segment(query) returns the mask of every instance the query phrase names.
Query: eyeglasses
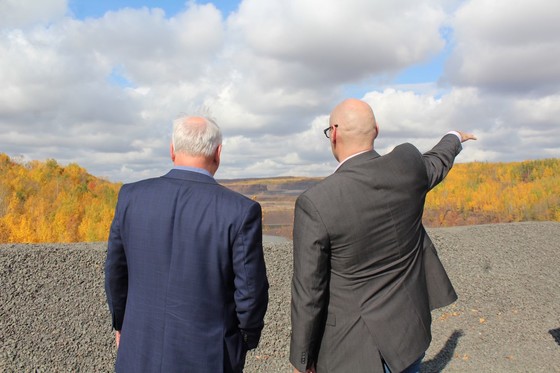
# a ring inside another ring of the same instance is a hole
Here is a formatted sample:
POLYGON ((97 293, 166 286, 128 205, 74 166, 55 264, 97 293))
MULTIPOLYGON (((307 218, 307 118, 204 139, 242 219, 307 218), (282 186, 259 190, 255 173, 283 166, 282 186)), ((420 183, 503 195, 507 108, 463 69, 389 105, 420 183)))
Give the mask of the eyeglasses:
POLYGON ((323 130, 323 132, 327 138, 330 138, 330 132, 334 129, 332 128, 337 128, 338 126, 338 124, 334 124, 333 126, 329 126, 329 127, 323 130))

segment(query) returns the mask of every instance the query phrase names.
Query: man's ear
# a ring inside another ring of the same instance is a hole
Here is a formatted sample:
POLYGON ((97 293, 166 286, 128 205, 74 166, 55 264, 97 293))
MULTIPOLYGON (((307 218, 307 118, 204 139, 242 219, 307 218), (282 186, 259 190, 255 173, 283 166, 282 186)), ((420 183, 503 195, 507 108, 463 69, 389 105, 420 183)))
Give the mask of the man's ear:
POLYGON ((216 167, 219 167, 220 163, 221 156, 222 144, 218 145, 218 146, 214 155, 214 161, 216 165, 216 167))
POLYGON ((172 161, 174 162, 175 160, 175 152, 174 147, 172 142, 170 145, 170 156, 172 161))
POLYGON ((337 126, 333 126, 332 132, 331 132, 330 136, 332 143, 336 143, 337 131, 338 126, 337 128, 337 126))

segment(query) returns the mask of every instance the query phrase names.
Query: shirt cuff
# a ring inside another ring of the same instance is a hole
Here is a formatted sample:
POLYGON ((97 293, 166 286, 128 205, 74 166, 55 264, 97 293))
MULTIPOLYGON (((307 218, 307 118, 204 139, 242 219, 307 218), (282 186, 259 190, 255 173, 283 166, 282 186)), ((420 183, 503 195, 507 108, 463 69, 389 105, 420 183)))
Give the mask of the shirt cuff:
POLYGON ((452 134, 456 136, 457 136, 457 137, 461 143, 462 139, 460 133, 456 131, 450 131, 445 135, 450 134, 452 134))

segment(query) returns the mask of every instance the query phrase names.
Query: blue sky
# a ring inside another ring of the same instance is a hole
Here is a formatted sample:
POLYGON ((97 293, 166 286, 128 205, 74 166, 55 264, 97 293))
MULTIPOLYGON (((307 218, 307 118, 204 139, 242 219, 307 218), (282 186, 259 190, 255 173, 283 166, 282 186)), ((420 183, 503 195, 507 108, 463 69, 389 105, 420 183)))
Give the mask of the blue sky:
POLYGON ((393 2, 356 0, 341 1, 329 0, 153 1, 0 0, 0 150, 15 158, 27 160, 55 158, 60 164, 77 163, 95 175, 126 182, 163 174, 171 165, 168 153, 171 121, 178 115, 206 107, 216 119, 224 132, 224 148, 218 178, 286 176, 327 176, 337 165, 322 134, 332 108, 345 97, 358 97, 370 103, 382 128, 375 147, 383 155, 401 142, 411 142, 425 152, 448 130, 456 129, 474 132, 480 140, 467 143, 457 162, 503 162, 560 157, 560 64, 560 2, 549 0, 494 0, 490 8, 485 0, 402 0, 393 2))
MULTIPOLYGON (((186 2, 169 0, 140 1, 122 0, 97 0, 93 1, 87 0, 70 0, 68 4, 70 9, 77 19, 84 19, 88 17, 98 18, 103 16, 108 11, 117 11, 125 7, 134 8, 148 7, 151 8, 160 8, 164 10, 167 17, 171 17, 175 15, 186 8, 186 2)), ((199 1, 196 3, 203 4, 212 3, 226 16, 231 12, 236 10, 239 3, 235 1, 221 0, 223 1, 199 1)))

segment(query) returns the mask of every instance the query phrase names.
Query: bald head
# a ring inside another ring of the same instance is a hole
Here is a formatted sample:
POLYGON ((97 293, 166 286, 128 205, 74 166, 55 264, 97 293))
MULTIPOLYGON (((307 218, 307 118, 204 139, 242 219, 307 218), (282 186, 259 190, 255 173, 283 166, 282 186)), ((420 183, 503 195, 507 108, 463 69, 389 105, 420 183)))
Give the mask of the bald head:
POLYGON ((331 137, 331 144, 333 152, 337 160, 341 161, 354 154, 362 151, 371 150, 378 132, 378 128, 372 108, 366 102, 356 99, 346 99, 335 107, 332 112, 329 120, 330 126, 336 126, 331 137))

